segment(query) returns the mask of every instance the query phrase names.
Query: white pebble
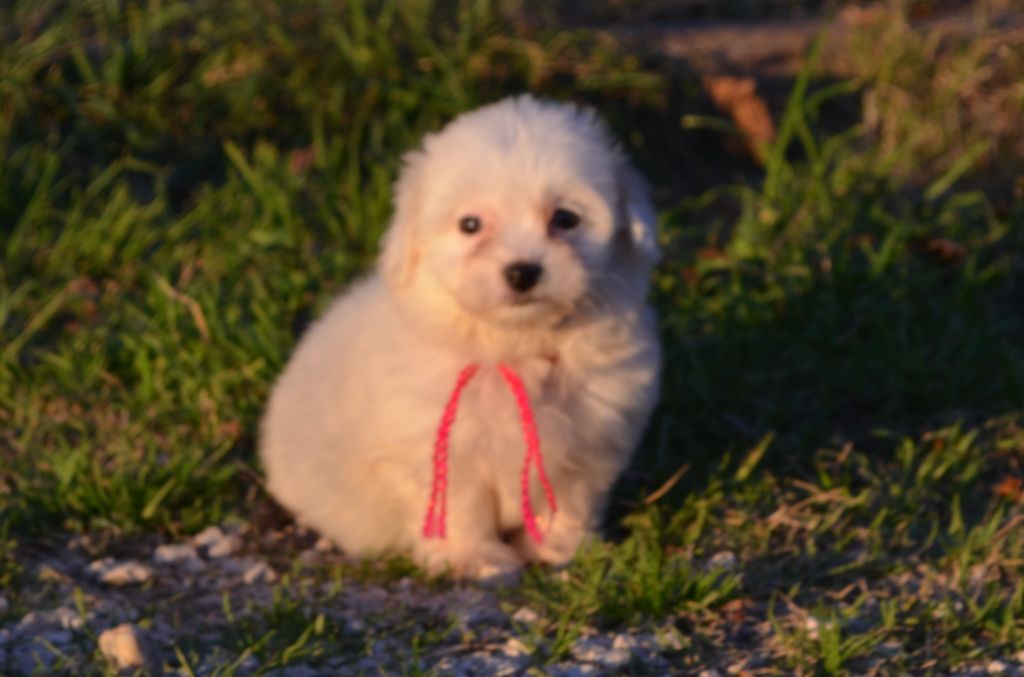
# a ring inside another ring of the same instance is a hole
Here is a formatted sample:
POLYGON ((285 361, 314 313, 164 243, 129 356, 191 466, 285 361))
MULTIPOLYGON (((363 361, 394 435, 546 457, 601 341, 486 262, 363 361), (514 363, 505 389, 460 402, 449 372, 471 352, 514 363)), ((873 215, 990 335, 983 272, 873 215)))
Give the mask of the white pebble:
POLYGON ((166 564, 175 563, 198 558, 197 550, 189 544, 164 544, 157 547, 154 552, 153 558, 157 563, 166 564))
POLYGON ((41 563, 37 570, 37 579, 40 581, 51 581, 61 583, 68 582, 68 577, 57 568, 47 563, 41 563))
POLYGON ((106 557, 101 559, 95 560, 88 565, 88 569, 94 576, 99 577, 106 571, 116 564, 116 561, 110 557, 106 557))
POLYGON ((618 650, 632 651, 637 647, 638 641, 634 636, 623 634, 617 634, 612 641, 612 648, 618 650))
POLYGON ((242 545, 241 538, 234 534, 226 534, 223 539, 207 547, 206 554, 209 558, 223 558, 234 554, 240 550, 242 545))
POLYGON ((715 553, 707 562, 707 568, 710 570, 720 570, 728 572, 732 572, 737 568, 738 562, 737 556, 731 551, 726 550, 715 553))
POLYGON ((157 547, 154 552, 153 557, 154 561, 159 564, 170 564, 182 567, 188 571, 193 572, 201 571, 205 567, 205 563, 200 559, 196 550, 191 544, 165 544, 157 547))
POLYGON ((151 567, 134 560, 118 562, 108 558, 92 562, 89 566, 89 570, 101 581, 111 586, 122 586, 147 582, 153 577, 154 573, 151 567))
POLYGON ((119 669, 135 668, 144 666, 147 662, 147 655, 144 647, 145 643, 140 630, 131 624, 123 624, 105 631, 98 637, 98 643, 101 653, 119 669))
POLYGON ((208 547, 213 544, 218 542, 225 537, 225 532, 218 526, 212 525, 207 527, 191 538, 192 543, 195 547, 200 549, 208 547))
POLYGON ((251 584, 263 582, 268 583, 272 583, 277 580, 277 575, 271 567, 264 562, 258 562, 247 568, 242 577, 245 584, 251 584))
POLYGON ((241 538, 235 533, 226 531, 217 526, 210 526, 203 530, 192 539, 192 544, 199 549, 209 558, 223 558, 234 554, 240 550, 242 545, 241 538))
POLYGON ((987 674, 1002 674, 1007 671, 1007 667, 1005 663, 999 660, 992 660, 987 664, 986 668, 987 674))
POLYGON ((576 641, 572 648, 572 653, 575 658, 580 661, 599 664, 605 667, 616 668, 624 666, 631 660, 632 654, 628 648, 617 648, 609 646, 607 642, 596 638, 584 638, 576 641))
POLYGON ((78 629, 82 627, 83 623, 82 619, 76 611, 68 607, 60 607, 47 611, 29 611, 17 624, 18 631, 24 634, 32 634, 56 627, 63 629, 78 629))
POLYGON ((519 639, 515 637, 510 637, 501 648, 502 653, 510 657, 516 657, 529 655, 530 651, 526 645, 519 639))
POLYGON ((368 627, 365 621, 360 618, 350 615, 349 615, 344 618, 346 632, 353 634, 361 634, 367 631, 368 627))
POLYGON ((535 623, 539 619, 539 615, 534 611, 527 607, 521 607, 511 616, 511 620, 518 623, 529 624, 535 623))

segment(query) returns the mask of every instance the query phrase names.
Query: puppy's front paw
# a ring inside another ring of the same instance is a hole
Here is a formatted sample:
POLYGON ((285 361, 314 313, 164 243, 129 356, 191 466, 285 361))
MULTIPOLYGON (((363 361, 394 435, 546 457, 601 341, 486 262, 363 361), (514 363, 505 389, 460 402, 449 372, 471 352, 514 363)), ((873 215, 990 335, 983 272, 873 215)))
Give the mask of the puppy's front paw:
POLYGON ((545 534, 543 542, 538 544, 524 531, 519 533, 514 540, 515 547, 527 561, 547 564, 558 567, 565 566, 572 560, 588 532, 582 527, 577 528, 559 527, 556 522, 556 527, 545 534))
POLYGON ((421 548, 418 557, 422 565, 433 575, 451 573, 454 577, 472 579, 489 584, 510 584, 516 581, 524 562, 521 556, 512 547, 496 541, 472 545, 464 544, 456 546, 443 541, 433 541, 421 548))

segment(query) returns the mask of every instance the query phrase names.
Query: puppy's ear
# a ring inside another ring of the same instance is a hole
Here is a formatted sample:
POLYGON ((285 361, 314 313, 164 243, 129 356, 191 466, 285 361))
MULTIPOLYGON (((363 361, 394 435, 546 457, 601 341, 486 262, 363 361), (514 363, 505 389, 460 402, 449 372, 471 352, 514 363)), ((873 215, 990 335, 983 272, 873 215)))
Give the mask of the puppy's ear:
POLYGON ((620 209, 624 217, 630 242, 637 257, 653 267, 660 259, 660 248, 657 241, 657 215, 650 198, 648 188, 645 181, 636 170, 624 162, 621 166, 618 175, 620 209))
POLYGON ((411 151, 403 156, 403 167, 393 189, 394 197, 394 213, 388 229, 382 238, 382 249, 378 264, 379 273, 392 284, 399 287, 410 280, 418 259, 418 234, 420 230, 417 221, 422 213, 422 199, 425 153, 421 151, 411 151))

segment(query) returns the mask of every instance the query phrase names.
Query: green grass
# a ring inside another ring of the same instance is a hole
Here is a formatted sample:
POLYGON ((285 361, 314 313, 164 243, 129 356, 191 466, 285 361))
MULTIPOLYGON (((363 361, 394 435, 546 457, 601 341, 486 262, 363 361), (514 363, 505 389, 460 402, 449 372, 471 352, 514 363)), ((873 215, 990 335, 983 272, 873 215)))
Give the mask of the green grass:
MULTIPOLYGON (((540 620, 518 628, 537 665, 560 660, 587 627, 681 629, 680 665, 713 665, 742 608, 775 630, 766 643, 779 670, 833 674, 864 669, 878 659, 889 670, 946 669, 1024 650, 1024 587, 1016 580, 1024 553, 1024 501, 1013 487, 1024 458, 1024 201, 1005 180, 1020 168, 1010 131, 989 144, 984 115, 968 114, 959 135, 950 131, 952 111, 968 92, 1008 113, 1024 114, 1024 102, 1006 76, 1024 55, 1010 48, 973 91, 975 68, 993 58, 981 40, 946 50, 909 32, 887 36, 882 59, 862 66, 853 79, 830 85, 813 63, 794 81, 776 140, 755 180, 685 195, 694 155, 658 157, 660 148, 711 148, 709 166, 739 165, 709 132, 683 130, 682 115, 708 110, 693 81, 670 79, 662 64, 622 53, 600 33, 531 27, 485 2, 297 2, 171 2, 14 2, 0 9, 0 466, 0 585, 16 606, 29 604, 20 552, 69 532, 88 532, 116 542, 156 530, 174 538, 231 517, 245 519, 263 495, 254 452, 256 425, 267 391, 305 323, 374 258, 400 153, 460 110, 524 89, 591 102, 607 114, 662 196, 665 259, 654 280, 668 357, 663 398, 646 443, 615 497, 607 540, 591 543, 565 572, 533 571, 506 600, 535 609, 540 620), (707 559, 725 550, 737 555, 735 571, 706 570, 707 559), (681 480, 646 506, 642 499, 685 465, 681 480), (853 100, 865 102, 851 128, 835 129, 853 100)), ((227 622, 223 670, 253 654, 269 667, 361 649, 301 598, 281 597, 260 614, 227 622)), ((409 573, 407 565, 353 568, 345 576, 384 581, 409 573)), ((411 631, 426 648, 446 634, 445 620, 411 631)), ((193 666, 204 646, 183 640, 176 661, 193 666)))

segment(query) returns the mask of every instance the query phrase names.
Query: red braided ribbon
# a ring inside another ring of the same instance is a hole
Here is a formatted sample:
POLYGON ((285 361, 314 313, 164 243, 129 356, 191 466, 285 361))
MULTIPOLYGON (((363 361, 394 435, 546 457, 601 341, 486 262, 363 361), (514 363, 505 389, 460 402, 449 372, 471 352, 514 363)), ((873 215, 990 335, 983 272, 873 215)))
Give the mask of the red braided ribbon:
MULTIPOLYGON (((537 544, 543 543, 543 535, 538 526, 530 497, 530 465, 536 463, 537 473, 553 517, 557 508, 554 491, 545 471, 538 433, 528 395, 522 381, 514 371, 504 364, 499 364, 499 371, 516 400, 520 415, 522 432, 527 446, 521 476, 521 506, 524 528, 537 544)), ((432 493, 428 502, 423 532, 423 538, 446 538, 446 511, 448 442, 457 411, 459 399, 463 390, 478 370, 478 365, 469 365, 462 370, 440 420, 434 448, 432 493)))
POLYGON ((439 425, 435 443, 433 462, 433 477, 432 488, 423 529, 424 538, 438 537, 446 538, 446 512, 448 439, 457 411, 459 399, 462 391, 478 370, 478 365, 468 365, 459 375, 454 389, 445 408, 439 425))

